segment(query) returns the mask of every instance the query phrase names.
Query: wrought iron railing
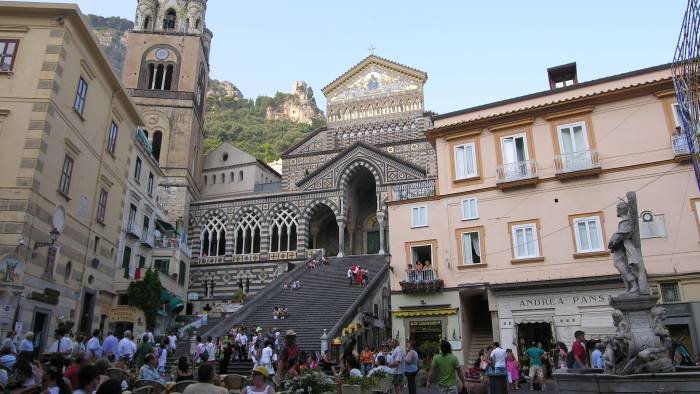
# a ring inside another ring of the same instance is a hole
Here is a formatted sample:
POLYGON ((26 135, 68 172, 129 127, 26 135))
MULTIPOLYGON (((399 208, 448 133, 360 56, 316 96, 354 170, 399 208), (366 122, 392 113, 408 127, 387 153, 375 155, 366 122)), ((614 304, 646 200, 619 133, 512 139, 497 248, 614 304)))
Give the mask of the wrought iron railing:
POLYGON ((395 185, 392 186, 392 201, 406 200, 434 196, 436 192, 436 184, 435 179, 429 179, 417 182, 395 185))
POLYGON ((683 133, 678 134, 673 134, 671 137, 671 143, 674 156, 686 155, 690 154, 690 149, 686 135, 683 133))
POLYGON ((576 152, 555 156, 555 164, 556 172, 560 173, 565 172, 573 172, 587 170, 600 167, 598 151, 586 150, 584 151, 576 152))
POLYGON ((411 269, 406 271, 406 282, 412 283, 427 282, 433 281, 437 279, 437 274, 433 269, 429 269, 417 270, 411 269))
POLYGON ((187 246, 186 242, 183 242, 180 238, 176 237, 170 237, 163 236, 155 238, 155 248, 179 248, 181 252, 185 254, 186 256, 191 257, 192 253, 191 248, 187 246))
POLYGON ((497 183, 503 183, 510 182, 532 178, 537 178, 537 165, 536 161, 530 160, 525 161, 520 161, 512 163, 509 163, 497 166, 497 183))

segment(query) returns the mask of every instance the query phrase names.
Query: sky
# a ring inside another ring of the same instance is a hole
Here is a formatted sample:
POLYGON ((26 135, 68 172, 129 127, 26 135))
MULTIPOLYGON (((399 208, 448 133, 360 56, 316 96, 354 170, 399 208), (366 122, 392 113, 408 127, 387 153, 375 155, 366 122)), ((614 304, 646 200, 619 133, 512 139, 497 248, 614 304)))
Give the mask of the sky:
MULTIPOLYGON (((235 0, 208 0, 206 25, 214 34, 211 52, 211 78, 230 80, 249 98, 290 90, 295 79, 306 81, 314 90, 319 107, 325 110, 325 99, 320 89, 366 57, 373 46, 375 54, 427 72, 428 80, 425 86, 425 109, 442 113, 549 89, 546 68, 577 61, 579 82, 666 63, 672 61, 686 5, 685 0, 593 0, 573 2, 535 0, 508 1, 436 0, 430 1, 400 0, 354 0, 350 1, 290 0, 243 1, 235 0)), ((133 21, 137 0, 77 0, 82 12, 108 16, 120 16, 133 21)))

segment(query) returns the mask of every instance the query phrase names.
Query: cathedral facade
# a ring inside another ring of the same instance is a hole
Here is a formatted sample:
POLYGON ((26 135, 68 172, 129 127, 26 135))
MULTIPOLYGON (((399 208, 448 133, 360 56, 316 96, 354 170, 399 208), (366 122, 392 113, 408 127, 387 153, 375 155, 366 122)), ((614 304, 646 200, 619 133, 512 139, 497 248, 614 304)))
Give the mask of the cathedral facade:
POLYGON ((190 296, 203 302, 228 301, 237 288, 261 288, 275 276, 286 269, 286 263, 304 259, 319 253, 331 256, 387 254, 387 235, 390 219, 387 215, 386 201, 435 194, 436 154, 424 134, 430 124, 430 116, 424 112, 423 88, 427 78, 426 73, 371 54, 325 87, 323 91, 327 99, 327 127, 316 130, 282 154, 283 171, 281 190, 276 192, 206 198, 192 203, 189 208, 188 237, 192 251, 192 264, 190 280, 190 296))

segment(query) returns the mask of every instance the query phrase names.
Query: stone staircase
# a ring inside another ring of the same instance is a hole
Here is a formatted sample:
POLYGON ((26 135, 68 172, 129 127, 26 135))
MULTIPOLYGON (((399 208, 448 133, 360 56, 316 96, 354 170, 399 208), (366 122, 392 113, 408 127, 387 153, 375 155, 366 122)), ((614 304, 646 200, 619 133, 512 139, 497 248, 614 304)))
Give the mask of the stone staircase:
MULTIPOLYGON (((190 352, 191 348, 191 343, 190 338, 178 338, 175 352, 167 355, 166 371, 170 371, 172 367, 176 365, 179 358, 184 355, 190 357, 192 356, 190 352)), ((225 318, 225 316, 218 316, 216 317, 208 317, 208 322, 207 326, 203 326, 199 331, 206 330, 207 327, 213 327, 225 318)), ((207 340, 205 336, 203 336, 203 340, 207 340)))
POLYGON ((483 349, 493 344, 493 335, 490 329, 485 329, 477 329, 472 332, 468 357, 468 360, 465 360, 469 366, 473 365, 475 361, 479 358, 479 352, 483 349))
POLYGON ((210 329, 203 332, 202 336, 220 337, 228 333, 232 326, 241 324, 249 328, 260 326, 265 330, 269 328, 278 328, 283 334, 289 329, 294 329, 298 334, 298 342, 301 349, 309 352, 320 350, 320 338, 326 328, 329 336, 337 335, 337 331, 355 317, 362 302, 381 289, 388 277, 388 266, 384 256, 374 255, 365 255, 340 258, 331 258, 328 266, 309 271, 304 264, 276 279, 262 291, 253 297, 237 312, 227 317, 217 325, 209 325, 210 329), (369 285, 365 288, 355 285, 349 286, 346 272, 353 262, 369 270, 369 285), (281 320, 273 318, 273 307, 285 304, 288 310, 288 318, 281 320), (283 289, 282 282, 300 279, 301 290, 283 289))

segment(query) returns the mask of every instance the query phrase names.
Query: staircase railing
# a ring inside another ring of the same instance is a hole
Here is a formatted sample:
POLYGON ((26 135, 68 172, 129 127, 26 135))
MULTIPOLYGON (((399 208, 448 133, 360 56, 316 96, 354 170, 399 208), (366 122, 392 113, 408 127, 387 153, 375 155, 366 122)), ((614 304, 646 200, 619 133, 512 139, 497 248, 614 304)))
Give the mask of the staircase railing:
POLYGON ((190 323, 184 326, 178 330, 178 338, 183 338, 184 334, 188 328, 192 328, 196 329, 200 328, 204 325, 206 325, 205 322, 208 318, 207 315, 199 315, 198 319, 197 319, 190 323))
POLYGON ((345 326, 351 322, 358 313, 359 309, 366 300, 369 295, 373 294, 376 289, 381 285, 388 276, 389 264, 386 264, 381 268, 370 282, 364 289, 362 293, 358 296, 350 307, 346 311, 328 333, 328 338, 333 338, 337 336, 345 326))

